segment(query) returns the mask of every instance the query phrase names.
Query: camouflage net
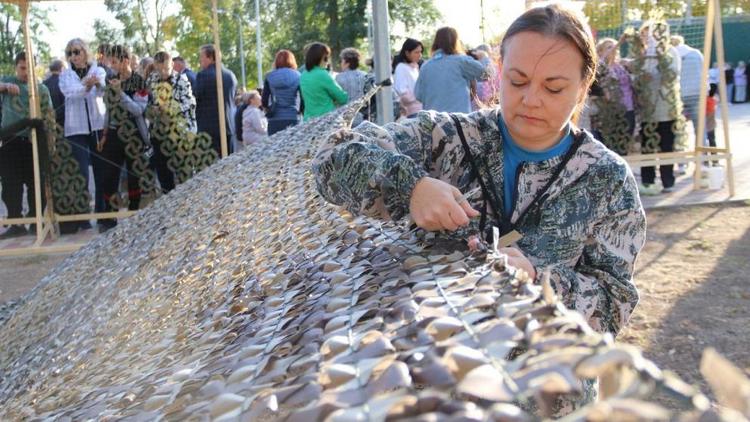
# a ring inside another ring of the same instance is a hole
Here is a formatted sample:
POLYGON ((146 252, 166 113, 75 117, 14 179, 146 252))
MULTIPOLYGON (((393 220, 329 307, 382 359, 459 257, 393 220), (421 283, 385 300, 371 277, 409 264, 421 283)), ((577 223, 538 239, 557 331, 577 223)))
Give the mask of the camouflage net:
MULTIPOLYGON (((104 99, 109 115, 110 124, 116 128, 119 140, 123 143, 126 156, 132 164, 128 170, 133 172, 137 178, 141 192, 142 200, 146 198, 155 199, 160 193, 157 185, 155 172, 149 166, 149 160, 146 153, 147 147, 135 122, 120 101, 121 90, 110 85, 105 90, 104 99)), ((117 210, 128 207, 128 203, 123 201, 121 195, 114 195, 109 199, 113 210, 117 210)), ((114 165, 114 163, 105 163, 105 165, 114 165)), ((136 187, 128 187, 132 189, 136 187)))
MULTIPOLYGON (((88 184, 80 173, 78 163, 73 156, 71 144, 64 137, 64 129, 56 123, 54 111, 48 104, 41 102, 41 117, 44 121, 47 132, 47 143, 50 162, 48 175, 53 195, 55 212, 65 215, 85 213, 89 212, 90 195, 87 188, 88 184)), ((11 105, 18 114, 28 116, 28 103, 24 103, 19 95, 11 99, 11 105)))
MULTIPOLYGON (((590 379, 601 378, 602 400, 578 409, 568 420, 693 420, 731 416, 749 409, 713 411, 703 395, 645 359, 638 350, 591 331, 581 315, 565 309, 548 284, 539 286, 506 264, 502 255, 470 256, 462 246, 443 244, 397 225, 354 216, 326 203, 317 193, 309 163, 322 139, 348 124, 365 99, 354 105, 279 133, 213 165, 80 250, 53 271, 9 313, 0 319, 0 420, 38 419, 221 420, 485 420, 508 421, 535 420, 556 413, 560 397, 579 398, 590 379), (683 401, 685 411, 672 412, 650 402, 655 391, 666 391, 683 401)), ((748 381, 741 376, 721 378, 730 398, 735 401, 748 381)), ((714 355, 706 361, 707 372, 739 373, 714 355)))
POLYGON ((626 155, 632 148, 634 137, 630 132, 626 115, 627 110, 622 101, 622 92, 619 80, 612 73, 606 63, 600 62, 597 71, 597 79, 605 95, 592 97, 591 101, 595 104, 597 112, 591 116, 592 128, 601 131, 601 141, 610 149, 620 155, 626 155))
POLYGON ((154 105, 147 109, 146 116, 151 123, 151 133, 152 141, 161 151, 167 159, 168 168, 174 173, 176 183, 183 183, 202 170, 215 162, 218 158, 217 152, 213 149, 210 135, 206 133, 196 134, 187 130, 187 125, 181 112, 179 103, 173 98, 173 88, 169 82, 161 82, 153 86, 154 105))
POLYGON ((668 103, 670 120, 675 120, 672 130, 675 135, 675 150, 683 150, 687 147, 686 120, 682 113, 682 101, 680 95, 678 79, 679 75, 670 67, 673 59, 668 50, 671 46, 669 36, 669 26, 662 16, 655 9, 648 19, 653 21, 652 28, 652 35, 655 41, 654 57, 647 54, 647 47, 639 35, 632 36, 633 43, 632 56, 633 60, 634 78, 633 88, 636 94, 637 105, 641 118, 642 133, 645 139, 641 139, 641 153, 648 153, 660 152, 660 139, 657 132, 658 122, 649 120, 649 116, 655 116, 655 100, 657 95, 668 103), (660 79, 660 84, 655 91, 651 82, 652 76, 647 70, 651 65, 646 61, 656 59, 656 69, 660 79))

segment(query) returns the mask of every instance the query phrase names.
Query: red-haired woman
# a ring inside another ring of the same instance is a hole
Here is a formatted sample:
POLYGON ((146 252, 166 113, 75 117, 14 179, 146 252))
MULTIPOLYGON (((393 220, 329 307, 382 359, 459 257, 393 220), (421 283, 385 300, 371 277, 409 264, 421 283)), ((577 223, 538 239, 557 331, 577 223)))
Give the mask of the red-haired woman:
POLYGON ((298 124, 298 117, 300 101, 300 78, 295 57, 290 50, 281 50, 275 55, 274 70, 267 74, 263 87, 262 104, 265 109, 268 120, 268 134, 271 135, 286 128, 298 124))

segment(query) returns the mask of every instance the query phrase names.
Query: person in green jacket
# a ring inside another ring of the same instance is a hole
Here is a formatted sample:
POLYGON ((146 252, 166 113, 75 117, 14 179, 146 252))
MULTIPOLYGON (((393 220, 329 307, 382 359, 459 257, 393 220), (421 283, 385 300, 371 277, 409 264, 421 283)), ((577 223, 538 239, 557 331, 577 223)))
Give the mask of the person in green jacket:
MULTIPOLYGON (((35 189, 33 167, 33 152, 29 129, 23 129, 18 132, 0 141, 0 178, 2 197, 8 211, 7 217, 11 219, 22 218, 23 198, 23 189, 25 184, 27 191, 28 213, 26 217, 36 217, 35 189)), ((0 101, 2 108, 2 120, 0 124, 4 129, 29 118, 29 93, 28 82, 29 76, 26 55, 23 51, 15 55, 15 75, 0 78, 0 101)), ((53 110, 48 88, 43 83, 37 83, 37 93, 43 113, 53 110)), ((0 240, 28 234, 24 225, 10 225, 7 230, 0 235, 0 240)))
POLYGON ((348 94, 342 89, 325 69, 331 54, 330 48, 326 44, 316 42, 310 45, 307 50, 305 60, 306 71, 300 76, 300 86, 304 104, 304 111, 303 118, 306 120, 323 115, 348 102, 348 94))

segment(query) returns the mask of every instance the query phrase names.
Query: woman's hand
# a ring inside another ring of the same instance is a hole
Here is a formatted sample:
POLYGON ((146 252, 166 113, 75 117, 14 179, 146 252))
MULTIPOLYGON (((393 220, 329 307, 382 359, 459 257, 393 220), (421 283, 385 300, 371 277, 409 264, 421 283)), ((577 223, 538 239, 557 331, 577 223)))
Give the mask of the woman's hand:
POLYGON ((505 248, 500 248, 499 252, 508 256, 508 265, 512 266, 518 269, 524 270, 528 274, 531 279, 536 279, 536 271, 532 263, 525 256, 519 249, 511 247, 507 247, 505 248))
POLYGON ((410 209, 411 217, 418 226, 429 231, 447 230, 454 231, 458 228, 469 224, 469 219, 478 216, 480 213, 472 208, 459 190, 448 183, 429 177, 423 177, 418 181, 413 190, 410 201, 410 209))

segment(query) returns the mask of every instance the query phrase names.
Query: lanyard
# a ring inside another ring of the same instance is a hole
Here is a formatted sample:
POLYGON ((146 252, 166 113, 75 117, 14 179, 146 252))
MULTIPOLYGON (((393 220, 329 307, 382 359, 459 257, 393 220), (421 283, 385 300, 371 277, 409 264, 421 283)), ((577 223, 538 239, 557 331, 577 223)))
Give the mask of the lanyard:
MULTIPOLYGON (((460 122, 456 115, 451 114, 464 150, 466 157, 481 188, 484 201, 482 207, 480 223, 480 232, 484 233, 487 241, 492 241, 492 228, 486 228, 487 212, 487 204, 489 200, 496 225, 500 230, 502 236, 516 229, 517 225, 510 222, 512 215, 505 218, 501 213, 499 192, 489 172, 489 166, 486 161, 486 157, 482 156, 482 162, 487 171, 488 179, 486 184, 482 177, 477 164, 467 142, 460 122)), ((544 197, 551 186, 559 177, 562 171, 583 142, 584 137, 583 132, 580 131, 574 135, 574 140, 571 146, 565 154, 551 177, 542 189, 538 191, 529 206, 523 210, 515 222, 519 223, 524 220, 529 211, 540 207, 544 197)))

